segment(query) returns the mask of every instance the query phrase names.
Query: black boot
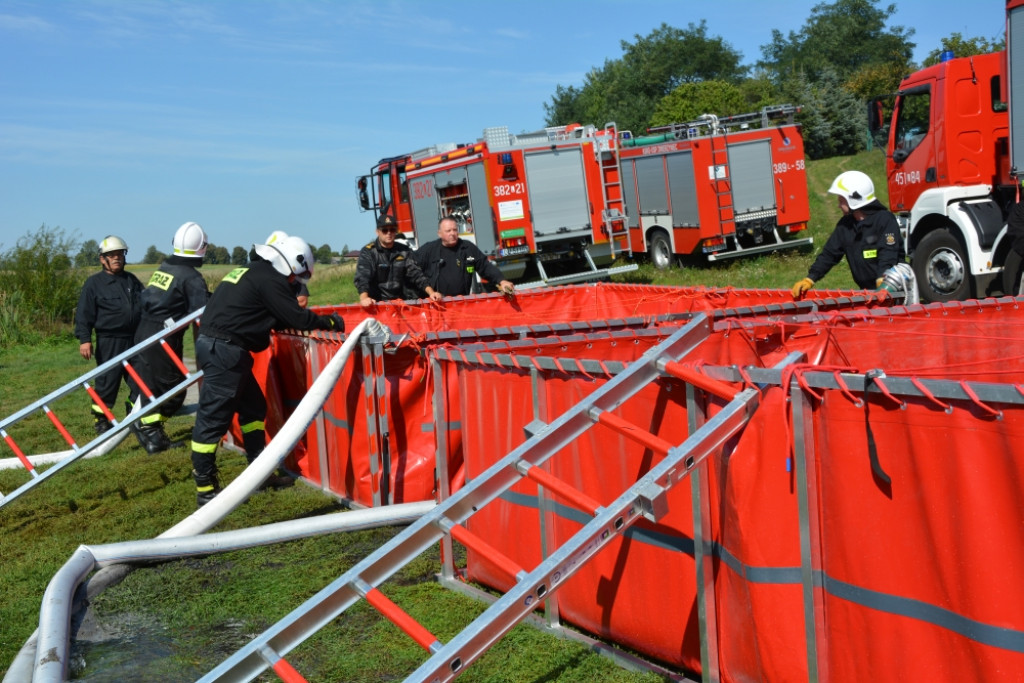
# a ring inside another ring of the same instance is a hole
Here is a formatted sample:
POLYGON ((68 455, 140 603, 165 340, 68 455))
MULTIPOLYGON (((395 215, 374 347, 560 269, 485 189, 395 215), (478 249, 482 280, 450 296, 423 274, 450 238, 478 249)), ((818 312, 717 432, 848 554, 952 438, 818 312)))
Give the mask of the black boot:
POLYGON ((154 454, 168 450, 171 447, 172 443, 164 430, 162 423, 157 423, 145 425, 141 425, 137 422, 133 422, 130 426, 132 432, 143 447, 149 454, 154 454))
POLYGON ((281 470, 277 470, 263 481, 259 488, 263 490, 270 488, 275 489, 286 488, 294 485, 294 479, 291 477, 286 475, 281 470))
MULTIPOLYGON (((280 470, 274 470, 272 474, 263 480, 259 487, 260 491, 269 488, 287 488, 295 483, 295 479, 289 476, 280 470)), ((246 462, 252 465, 254 460, 258 458, 260 454, 252 455, 246 453, 246 462)), ((262 453, 262 448, 259 452, 262 453)))
POLYGON ((94 416, 94 428, 97 434, 100 435, 110 430, 113 426, 111 422, 103 415, 94 416))
POLYGON ((201 476, 194 469, 192 472, 196 485, 197 508, 201 507, 213 500, 221 490, 216 472, 206 476, 201 476))

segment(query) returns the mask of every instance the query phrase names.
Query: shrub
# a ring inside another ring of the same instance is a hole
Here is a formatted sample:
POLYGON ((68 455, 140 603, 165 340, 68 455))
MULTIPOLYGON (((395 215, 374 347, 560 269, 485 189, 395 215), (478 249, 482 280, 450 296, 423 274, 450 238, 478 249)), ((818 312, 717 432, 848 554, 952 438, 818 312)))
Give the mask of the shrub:
POLYGON ((80 244, 60 229, 43 226, 40 230, 19 239, 16 246, 0 255, 0 289, 4 294, 0 307, 0 344, 23 340, 40 332, 53 332, 62 325, 71 324, 83 277, 74 268, 70 253, 80 244))

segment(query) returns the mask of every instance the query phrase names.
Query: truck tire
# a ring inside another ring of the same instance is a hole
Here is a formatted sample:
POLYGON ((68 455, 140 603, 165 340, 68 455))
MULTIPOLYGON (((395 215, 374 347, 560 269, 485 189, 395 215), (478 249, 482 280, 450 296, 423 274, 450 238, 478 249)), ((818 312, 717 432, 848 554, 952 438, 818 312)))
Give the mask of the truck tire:
POLYGON ((971 294, 971 278, 964 248, 958 239, 946 228, 933 230, 923 238, 914 251, 912 263, 921 298, 926 302, 943 302, 968 299, 971 294))
POLYGON ((658 270, 663 270, 668 269, 674 261, 674 257, 668 236, 664 231, 656 230, 651 233, 648 245, 648 252, 650 260, 658 270))
POLYGON ((1024 260, 1021 255, 1011 249, 1005 260, 1002 281, 1004 295, 1009 296, 1017 296, 1019 292, 1022 278, 1022 272, 1024 272, 1024 260))

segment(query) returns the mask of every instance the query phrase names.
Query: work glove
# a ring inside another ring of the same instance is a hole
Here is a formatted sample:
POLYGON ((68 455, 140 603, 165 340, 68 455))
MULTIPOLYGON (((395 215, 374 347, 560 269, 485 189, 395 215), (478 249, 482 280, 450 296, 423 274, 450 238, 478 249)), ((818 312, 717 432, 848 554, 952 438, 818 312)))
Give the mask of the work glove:
POLYGON ((876 279, 876 289, 878 289, 882 288, 882 285, 885 279, 884 277, 880 277, 876 279))
POLYGON ((332 313, 326 316, 323 316, 324 321, 328 324, 326 329, 333 332, 345 332, 345 323, 343 318, 336 313, 332 313))
POLYGON ((794 285, 791 290, 791 293, 794 299, 801 299, 804 293, 805 293, 813 287, 814 281, 809 278, 805 277, 794 285))

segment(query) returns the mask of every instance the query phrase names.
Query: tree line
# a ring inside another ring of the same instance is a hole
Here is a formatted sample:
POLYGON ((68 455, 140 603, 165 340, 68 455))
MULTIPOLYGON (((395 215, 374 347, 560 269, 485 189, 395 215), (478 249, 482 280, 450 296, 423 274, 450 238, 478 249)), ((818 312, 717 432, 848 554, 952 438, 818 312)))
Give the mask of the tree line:
MULTIPOLYGON (((229 252, 227 247, 216 245, 209 242, 203 262, 207 264, 244 265, 249 261, 249 250, 240 246, 236 246, 229 252)), ((74 265, 79 268, 95 266, 100 266, 98 241, 90 239, 82 242, 78 251, 73 258, 74 265)), ((333 251, 328 243, 317 247, 311 243, 310 247, 317 263, 330 263, 337 252, 333 251)), ((159 264, 170 255, 161 251, 154 245, 149 245, 141 261, 144 264, 159 264)), ((341 254, 347 253, 348 249, 346 244, 341 254)))
POLYGON ((913 28, 886 25, 897 9, 895 3, 880 7, 877 0, 840 0, 815 5, 801 29, 784 34, 774 29, 770 43, 760 46, 761 57, 752 65, 741 65, 742 56, 722 37, 708 34, 705 20, 682 29, 663 23, 646 36, 635 35, 633 42, 621 41, 622 55, 590 70, 579 85, 559 85, 545 106, 547 126, 558 126, 573 122, 599 124, 615 122, 619 130, 642 134, 649 127, 694 120, 706 113, 725 116, 757 111, 769 105, 792 104, 802 108, 796 119, 802 126, 805 150, 810 159, 853 154, 864 149, 867 143, 866 100, 895 92, 902 78, 917 69, 937 62, 942 51, 951 50, 960 57, 1003 49, 1004 38, 969 37, 953 32, 918 65, 913 62, 913 28))

